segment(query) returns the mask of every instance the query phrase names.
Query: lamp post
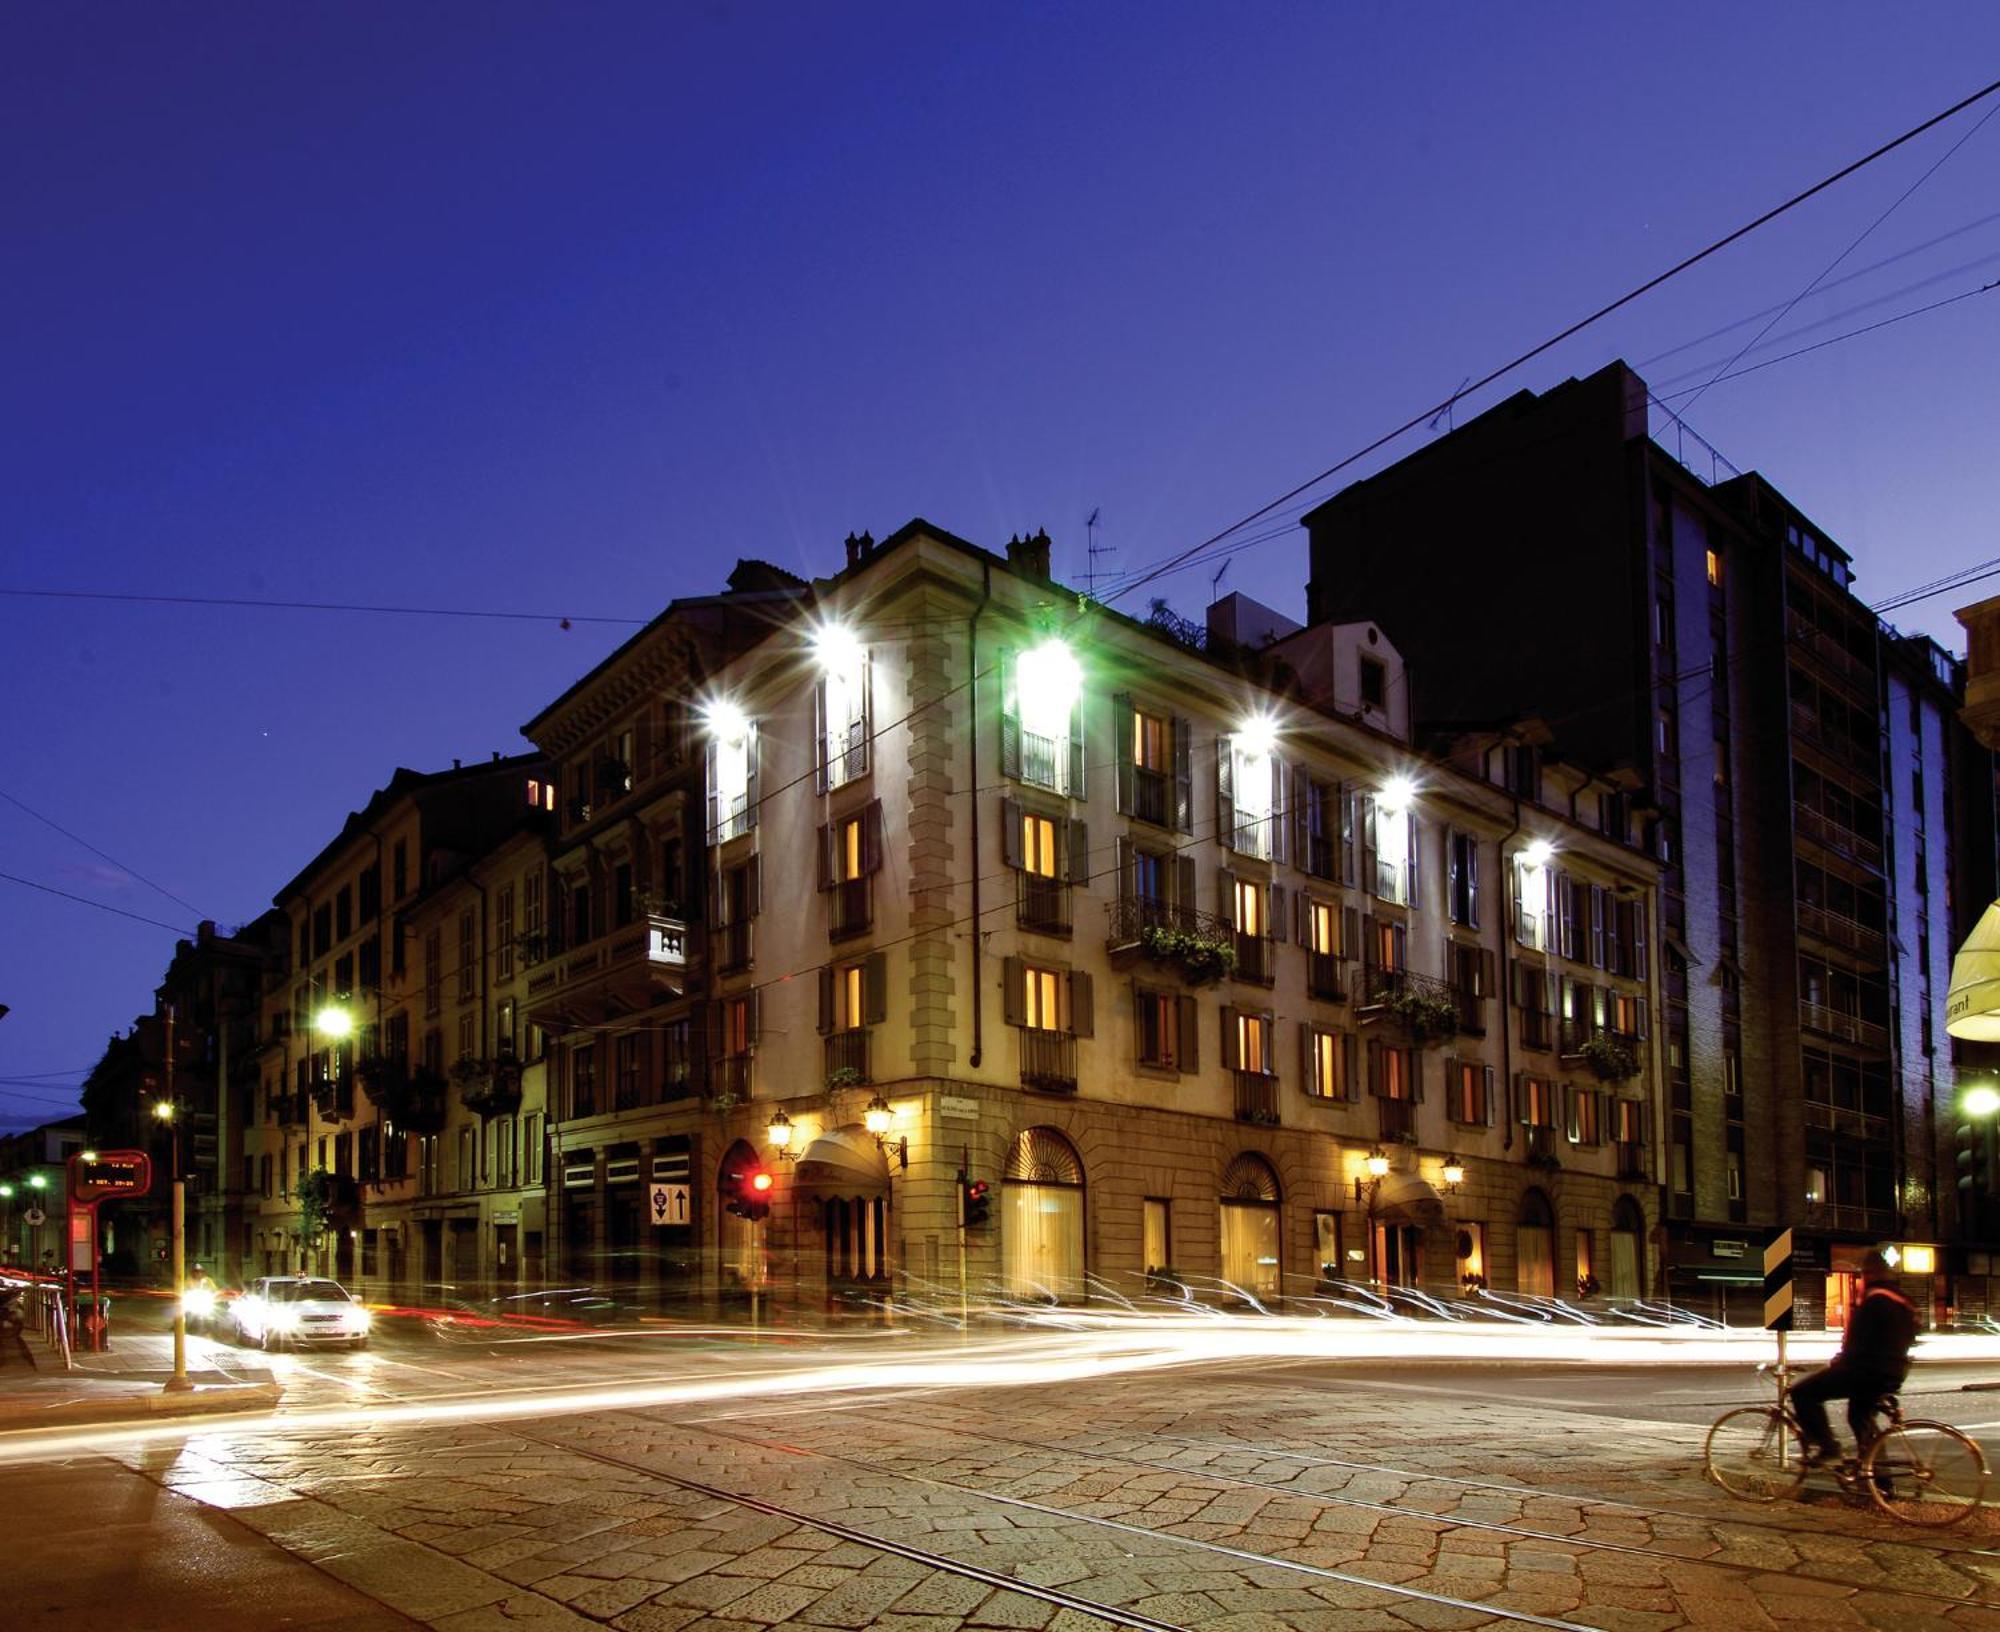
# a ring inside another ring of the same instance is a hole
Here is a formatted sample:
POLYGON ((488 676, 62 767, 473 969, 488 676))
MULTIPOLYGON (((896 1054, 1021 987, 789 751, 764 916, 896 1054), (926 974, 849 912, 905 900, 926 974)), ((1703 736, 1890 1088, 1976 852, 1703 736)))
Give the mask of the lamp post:
MULTIPOLYGON (((170 1392, 188 1391, 194 1386, 187 1373, 186 1350, 184 1207, 184 1189, 179 1156, 179 1136, 175 1105, 171 1097, 162 1097, 154 1102, 153 1112, 157 1120, 166 1125, 169 1135, 171 1176, 171 1242, 174 1306, 173 1331, 173 1371, 164 1386, 170 1392)), ((167 1092, 171 1093, 171 1010, 168 1021, 169 1053, 167 1092)))
POLYGON ((1365 1203, 1371 1262, 1377 1282, 1383 1281, 1381 1253, 1376 1237, 1375 1215, 1377 1191, 1390 1170, 1390 1159, 1380 1148, 1376 1146, 1365 1159, 1366 1180, 1358 1175, 1353 1180, 1355 1200, 1365 1203))
POLYGON ((2000 1089, 1985 1082, 1963 1089, 1958 1098, 1959 1229, 1962 1236, 1975 1233, 1983 1239, 1989 1232, 1996 1165, 1996 1124, 2000 1122, 2000 1089))
MULTIPOLYGON (((328 1056, 326 1082, 328 1111, 335 1107, 340 1075, 338 1068, 338 1052, 342 1042, 352 1036, 354 1029, 353 1017, 349 1011, 336 1005, 329 1005, 320 1009, 312 1018, 319 1037, 325 1043, 328 1056)), ((321 1222, 322 1236, 316 1239, 314 1245, 317 1253, 319 1239, 323 1239, 326 1220, 323 1211, 321 1222)), ((321 1273, 328 1272, 329 1266, 321 1264, 321 1273)))

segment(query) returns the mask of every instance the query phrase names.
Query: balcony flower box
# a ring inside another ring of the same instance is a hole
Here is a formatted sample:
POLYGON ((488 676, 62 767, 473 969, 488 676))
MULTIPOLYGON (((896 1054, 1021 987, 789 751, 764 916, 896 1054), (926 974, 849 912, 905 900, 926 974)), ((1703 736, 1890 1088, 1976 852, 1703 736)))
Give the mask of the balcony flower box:
POLYGON ((520 1068, 518 1062, 503 1058, 492 1062, 461 1060, 452 1068, 452 1077, 459 1089, 461 1103, 469 1111, 484 1118, 512 1114, 519 1109, 522 1099, 520 1068))
POLYGON ((1237 952, 1232 940, 1166 924, 1145 924, 1139 930, 1139 945, 1144 956, 1158 963, 1178 965, 1183 981, 1190 985, 1210 985, 1230 976, 1236 968, 1237 952))
POLYGON ((1413 1043, 1420 1047, 1450 1040, 1460 1031, 1460 1017, 1457 1006, 1447 997, 1407 981, 1390 992, 1383 1001, 1385 1009, 1404 1025, 1413 1043))
POLYGON ((1614 1037, 1600 1033, 1591 1036, 1580 1046, 1580 1056, 1598 1079, 1611 1082, 1628 1080, 1636 1075, 1639 1069, 1638 1057, 1630 1046, 1614 1037))

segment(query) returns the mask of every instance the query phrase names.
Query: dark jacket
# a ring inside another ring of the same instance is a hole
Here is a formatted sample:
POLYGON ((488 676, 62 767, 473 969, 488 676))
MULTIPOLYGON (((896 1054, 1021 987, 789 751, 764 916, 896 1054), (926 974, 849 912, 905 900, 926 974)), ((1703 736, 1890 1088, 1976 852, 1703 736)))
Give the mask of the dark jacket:
POLYGON ((1870 1284, 1849 1318, 1838 1358, 1843 1367, 1901 1380, 1908 1372, 1910 1352, 1919 1330, 1916 1309, 1909 1299, 1889 1283, 1870 1284))

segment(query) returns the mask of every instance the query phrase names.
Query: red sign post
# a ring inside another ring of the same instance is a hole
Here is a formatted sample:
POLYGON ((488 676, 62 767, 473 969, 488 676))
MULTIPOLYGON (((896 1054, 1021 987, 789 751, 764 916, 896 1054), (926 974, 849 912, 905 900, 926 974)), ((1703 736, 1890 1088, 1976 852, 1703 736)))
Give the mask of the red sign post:
POLYGON ((97 1206, 103 1200, 147 1194, 152 1178, 150 1157, 143 1151, 81 1152, 69 1158, 67 1175, 69 1238, 67 1273, 72 1321, 76 1330, 89 1334, 89 1346, 94 1352, 107 1346, 99 1272, 100 1258, 97 1224, 97 1206), (78 1269, 89 1271, 93 1307, 88 1321, 77 1321, 76 1288, 78 1269))

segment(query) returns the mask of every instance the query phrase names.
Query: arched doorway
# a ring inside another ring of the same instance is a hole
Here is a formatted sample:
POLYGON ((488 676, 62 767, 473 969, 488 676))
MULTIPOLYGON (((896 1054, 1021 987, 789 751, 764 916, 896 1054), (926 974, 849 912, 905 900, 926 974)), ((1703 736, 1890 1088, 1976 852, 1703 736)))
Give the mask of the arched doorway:
POLYGON ((1548 1297, 1555 1296, 1554 1213, 1548 1197, 1541 1189, 1530 1187, 1523 1195, 1516 1226, 1517 1287, 1521 1292, 1548 1297))
POLYGON ((1053 1128, 1037 1127, 1022 1131, 1010 1148, 1003 1173, 1002 1266, 1004 1288, 1008 1295, 1045 1301, 1080 1302, 1085 1298, 1084 1207, 1084 1169, 1074 1148, 1065 1136, 1053 1128))
POLYGON ((890 1284, 892 1275, 890 1170, 878 1142, 858 1123, 827 1130, 801 1153, 792 1177, 793 1229, 802 1248, 808 1218, 820 1233, 823 1275, 829 1300, 842 1306, 878 1305, 890 1284))
POLYGON ((762 1288, 767 1278, 760 1225, 728 1211, 726 1203, 736 1194, 736 1175, 745 1174, 762 1166, 754 1147, 739 1138, 724 1155, 716 1174, 716 1214, 718 1221, 718 1251, 719 1289, 725 1297, 746 1296, 762 1288))
POLYGON ((1265 1157, 1246 1151, 1233 1159, 1224 1170, 1220 1187, 1221 1271, 1223 1280, 1257 1298, 1276 1298, 1281 1292, 1282 1198, 1277 1176, 1265 1157))
POLYGON ((1644 1276, 1643 1243, 1645 1225, 1643 1215, 1637 1203, 1628 1196, 1619 1199, 1613 1210, 1610 1241, 1609 1292, 1611 1297, 1621 1299, 1637 1299, 1643 1296, 1644 1276))

